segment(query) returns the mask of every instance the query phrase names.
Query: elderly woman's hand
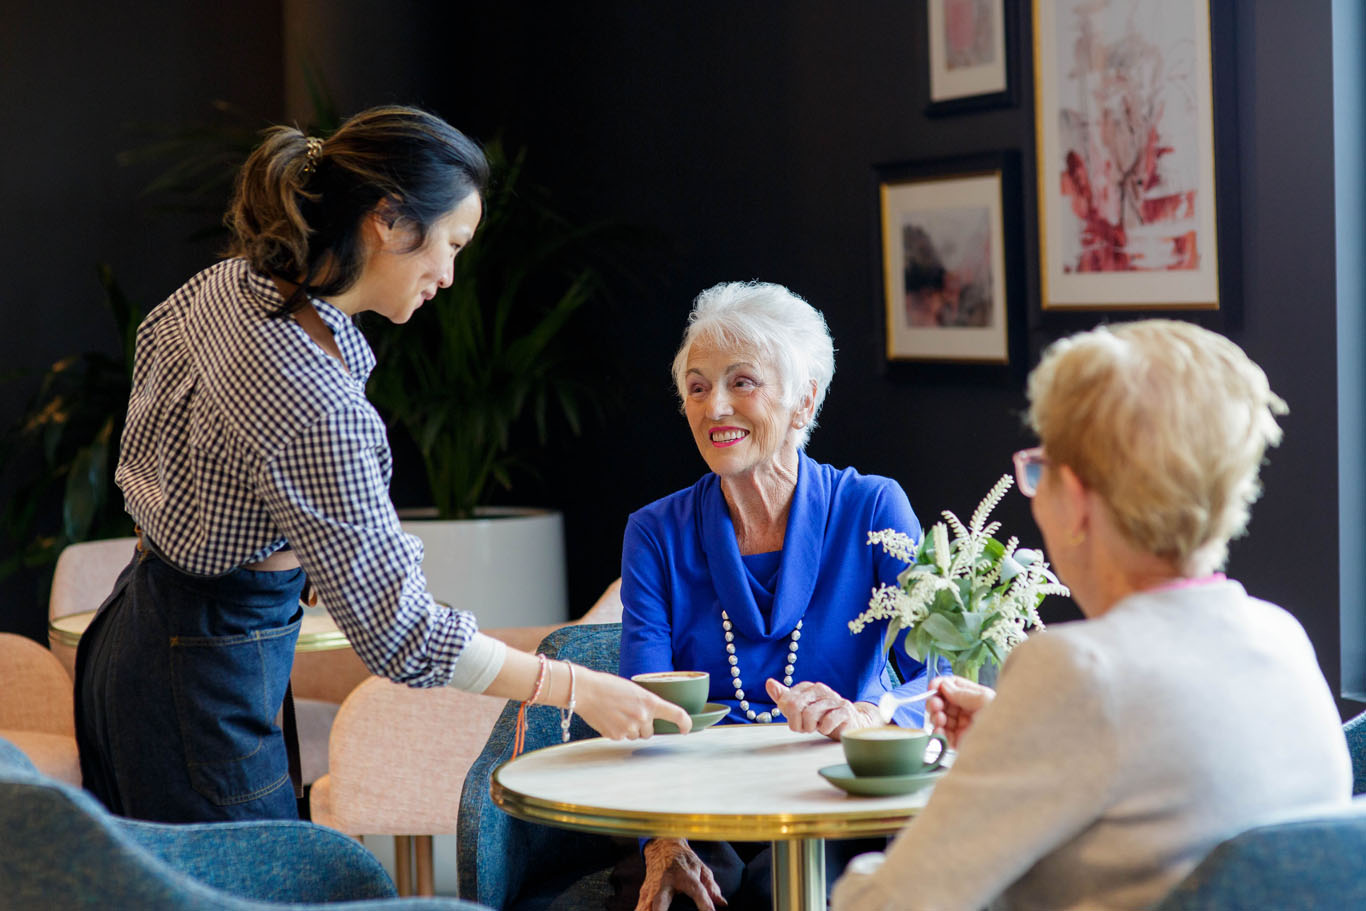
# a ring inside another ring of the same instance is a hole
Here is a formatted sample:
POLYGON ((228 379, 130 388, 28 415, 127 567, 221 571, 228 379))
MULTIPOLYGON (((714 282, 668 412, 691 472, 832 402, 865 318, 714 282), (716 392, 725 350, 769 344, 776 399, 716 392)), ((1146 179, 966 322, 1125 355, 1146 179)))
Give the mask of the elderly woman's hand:
POLYGON ((685 839, 657 838, 646 843, 644 849, 645 875, 635 911, 667 911, 678 893, 691 897, 699 911, 714 911, 717 904, 723 907, 727 904, 710 870, 691 849, 685 839))
POLYGON ((875 706, 869 703, 857 703, 846 700, 827 685, 814 682, 801 682, 789 688, 771 677, 766 682, 766 690, 778 708, 788 720, 789 727, 796 732, 818 732, 837 740, 844 730, 882 724, 875 706))
POLYGON ((958 676, 937 677, 931 686, 935 693, 926 702, 926 717, 933 724, 935 732, 944 734, 950 746, 956 748, 961 738, 970 726, 975 714, 994 699, 996 693, 993 689, 958 676))

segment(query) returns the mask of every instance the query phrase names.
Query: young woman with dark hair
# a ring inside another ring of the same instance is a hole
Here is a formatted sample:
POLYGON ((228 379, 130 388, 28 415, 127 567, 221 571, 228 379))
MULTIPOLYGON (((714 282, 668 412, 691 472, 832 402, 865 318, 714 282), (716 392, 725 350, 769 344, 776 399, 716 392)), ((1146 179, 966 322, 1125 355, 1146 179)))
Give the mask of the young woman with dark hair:
POLYGON ((198 274, 148 315, 138 332, 132 392, 116 478, 139 530, 139 548, 82 639, 77 658, 77 727, 84 784, 118 814, 165 821, 296 817, 284 737, 276 724, 288 683, 306 579, 371 672, 415 687, 450 686, 577 709, 596 730, 612 738, 648 737, 655 717, 689 724, 683 711, 622 679, 526 654, 479 633, 473 615, 441 606, 426 592, 420 541, 401 532, 388 492, 392 461, 383 423, 363 394, 375 358, 351 318, 368 310, 401 324, 451 280, 454 256, 476 236, 489 174, 479 147, 433 114, 407 107, 382 107, 356 114, 325 140, 275 126, 241 169, 226 221, 233 234, 227 258, 198 274))

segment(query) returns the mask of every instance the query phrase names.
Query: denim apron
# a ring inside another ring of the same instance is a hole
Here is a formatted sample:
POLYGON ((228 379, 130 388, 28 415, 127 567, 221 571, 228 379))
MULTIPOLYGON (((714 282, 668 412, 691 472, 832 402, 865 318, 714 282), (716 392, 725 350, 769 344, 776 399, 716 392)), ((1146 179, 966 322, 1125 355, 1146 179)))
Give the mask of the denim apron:
POLYGON ((289 680, 302 614, 298 603, 305 581, 302 569, 265 573, 240 568, 214 578, 183 573, 161 558, 144 535, 142 545, 81 638, 76 656, 75 715, 83 784, 116 814, 154 821, 175 822, 298 818, 298 812, 283 733, 276 722, 289 680))

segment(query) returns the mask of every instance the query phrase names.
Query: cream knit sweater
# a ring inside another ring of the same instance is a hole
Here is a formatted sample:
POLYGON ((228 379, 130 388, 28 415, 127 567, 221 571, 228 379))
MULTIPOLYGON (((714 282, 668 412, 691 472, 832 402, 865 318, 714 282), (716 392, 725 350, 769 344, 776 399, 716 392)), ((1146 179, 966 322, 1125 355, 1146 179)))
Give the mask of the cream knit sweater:
POLYGON ((1305 805, 1349 802, 1353 775, 1338 713, 1304 630, 1287 611, 1248 596, 1236 581, 1215 582, 1130 596, 1100 618, 1055 626, 1016 648, 1001 671, 996 700, 980 713, 961 742, 955 766, 938 784, 928 805, 883 854, 863 855, 848 867, 831 897, 834 911, 886 909, 976 909, 988 904, 1015 909, 1145 908, 1160 900, 1216 843, 1277 813, 1305 805))

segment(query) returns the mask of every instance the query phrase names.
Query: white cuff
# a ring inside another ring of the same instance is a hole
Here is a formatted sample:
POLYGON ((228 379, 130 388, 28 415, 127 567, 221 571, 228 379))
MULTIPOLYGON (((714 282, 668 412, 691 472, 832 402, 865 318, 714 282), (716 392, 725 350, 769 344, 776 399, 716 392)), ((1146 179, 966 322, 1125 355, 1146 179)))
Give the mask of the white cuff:
POLYGON ((473 693, 483 693, 502 669, 507 653, 507 644, 482 633, 477 633, 466 643, 455 665, 454 671, 448 685, 473 693))

